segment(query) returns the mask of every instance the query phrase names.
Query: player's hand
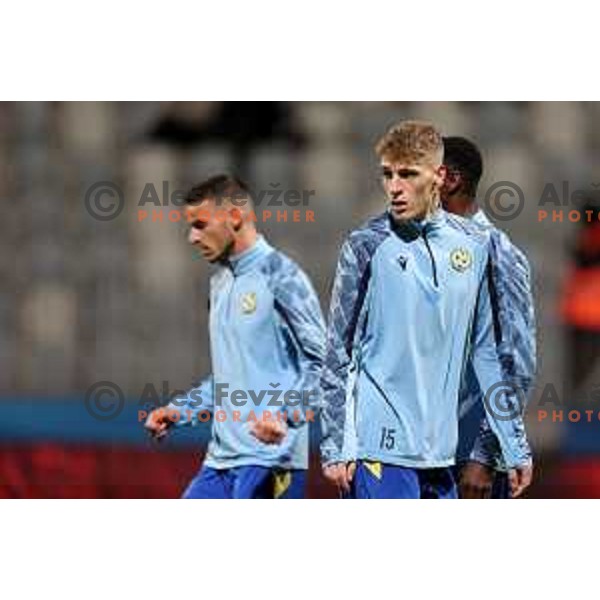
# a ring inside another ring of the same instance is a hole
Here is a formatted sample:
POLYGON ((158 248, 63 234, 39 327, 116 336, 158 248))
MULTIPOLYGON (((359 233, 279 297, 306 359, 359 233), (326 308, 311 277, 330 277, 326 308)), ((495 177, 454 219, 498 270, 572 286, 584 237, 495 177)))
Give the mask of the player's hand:
POLYGON ((260 421, 253 422, 250 427, 250 433, 260 441, 266 444, 280 444, 286 436, 288 428, 286 422, 274 421, 268 421, 258 420, 260 421))
POLYGON ((344 492, 350 492, 350 485, 354 476, 356 468, 356 464, 353 462, 351 463, 336 463, 325 466, 323 470, 324 475, 327 480, 335 485, 344 492))
POLYGON ((491 494, 494 476, 494 471, 489 467, 478 462, 470 461, 462 468, 459 478, 459 494, 462 499, 484 499, 489 498, 491 494))
POLYGON ((152 411, 147 418, 144 427, 154 439, 158 440, 166 436, 168 428, 173 424, 172 420, 168 418, 168 411, 163 408, 159 408, 152 411))
POLYGON ((508 474, 512 498, 519 497, 527 488, 531 484, 533 475, 533 463, 529 463, 510 470, 508 474))

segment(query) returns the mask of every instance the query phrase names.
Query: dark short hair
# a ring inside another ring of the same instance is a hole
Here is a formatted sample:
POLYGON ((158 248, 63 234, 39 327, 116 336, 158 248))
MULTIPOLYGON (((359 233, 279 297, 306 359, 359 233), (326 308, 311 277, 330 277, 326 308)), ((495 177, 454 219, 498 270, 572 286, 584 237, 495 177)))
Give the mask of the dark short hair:
POLYGON ((465 192, 474 197, 483 172, 483 162, 481 153, 477 146, 465 137, 443 137, 444 151, 444 163, 449 170, 454 170, 461 174, 464 184, 465 192))
POLYGON ((237 177, 225 174, 220 174, 209 178, 193 186, 186 195, 185 200, 186 204, 198 204, 205 200, 210 199, 219 201, 225 198, 244 198, 248 197, 252 198, 252 194, 249 186, 237 177))

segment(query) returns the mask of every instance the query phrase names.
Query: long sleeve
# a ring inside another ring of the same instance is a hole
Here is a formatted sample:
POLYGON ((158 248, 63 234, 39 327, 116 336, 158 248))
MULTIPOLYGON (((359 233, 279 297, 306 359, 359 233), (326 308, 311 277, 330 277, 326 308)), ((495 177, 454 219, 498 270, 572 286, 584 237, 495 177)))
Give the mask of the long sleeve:
POLYGON ((481 422, 478 434, 470 456, 469 460, 485 465, 495 470, 502 461, 502 454, 497 439, 490 426, 488 420, 484 417, 481 422))
POLYGON ((301 420, 291 418, 289 413, 294 411, 288 409, 288 423, 292 426, 297 426, 305 420, 307 407, 317 414, 320 406, 320 381, 325 349, 325 325, 318 298, 307 276, 298 268, 286 270, 277 277, 274 292, 276 309, 280 315, 285 329, 284 336, 289 332, 296 348, 297 367, 299 376, 293 389, 303 395, 302 402, 297 406, 302 416, 301 420))
POLYGON ((198 414, 204 411, 212 413, 214 410, 214 385, 213 376, 210 375, 197 386, 191 389, 184 394, 174 397, 168 405, 167 410, 178 411, 180 415, 179 419, 174 424, 179 427, 189 425, 195 426, 199 423, 198 418, 198 414))
POLYGON ((368 286, 369 268, 369 255, 355 246, 348 239, 343 246, 339 258, 331 299, 326 342, 326 352, 321 385, 323 397, 323 409, 321 417, 322 432, 321 451, 323 464, 339 463, 353 457, 344 456, 344 444, 352 395, 349 384, 351 380, 349 376, 353 360, 354 338, 368 286))
MULTIPOLYGON (((481 282, 474 323, 472 343, 472 361, 479 384, 482 391, 486 418, 491 430, 496 437, 507 467, 510 468, 524 464, 530 460, 530 450, 527 442, 523 418, 523 409, 521 395, 514 386, 514 382, 507 378, 507 365, 502 365, 496 343, 498 324, 498 319, 495 323, 490 296, 490 288, 493 283, 488 269, 481 282)), ((482 461, 485 453, 481 453, 482 461)))
MULTIPOLYGON (((492 235, 490 271, 493 293, 490 300, 496 325, 496 342, 503 380, 509 382, 519 396, 519 405, 522 415, 531 396, 536 370, 536 332, 534 302, 531 283, 530 266, 525 256, 505 238, 492 235)), ((486 418, 483 418, 470 458, 475 461, 496 468, 504 466, 498 442, 486 418)))

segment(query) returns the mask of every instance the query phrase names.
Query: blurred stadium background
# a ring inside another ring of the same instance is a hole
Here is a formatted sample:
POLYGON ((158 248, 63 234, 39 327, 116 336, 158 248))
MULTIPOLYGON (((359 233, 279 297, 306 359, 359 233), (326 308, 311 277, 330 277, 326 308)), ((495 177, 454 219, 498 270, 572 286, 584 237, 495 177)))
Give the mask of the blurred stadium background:
MULTIPOLYGON (((527 253, 534 269, 539 335, 539 381, 528 423, 539 467, 531 497, 600 497, 600 398, 580 401, 581 394, 600 388, 600 224, 538 221, 538 201, 547 182, 590 190, 600 179, 600 103, 421 102, 311 103, 194 102, 162 103, 0 103, 0 197, 2 201, 0 271, 2 282, 0 300, 0 497, 176 497, 199 466, 206 430, 186 432, 156 447, 146 438, 137 417, 141 395, 151 387, 183 390, 209 370, 206 300, 208 268, 185 243, 184 225, 167 221, 173 206, 163 207, 164 222, 138 221, 139 202, 146 183, 153 183, 160 194, 165 180, 174 191, 220 171, 232 171, 247 179, 255 189, 316 190, 308 208, 315 212, 315 223, 267 222, 261 227, 269 239, 296 258, 312 277, 326 310, 338 247, 345 232, 382 207, 377 165, 372 149, 379 135, 398 119, 420 117, 436 122, 446 135, 470 136, 482 149, 486 168, 481 194, 496 181, 513 181, 524 190, 527 203, 517 219, 500 224, 527 253), (112 181, 124 191, 125 207, 114 221, 96 221, 85 208, 86 190, 99 181, 112 181), (127 397, 124 410, 114 419, 98 420, 85 409, 85 391, 99 381, 114 381, 127 397), (537 419, 540 392, 548 383, 556 387, 565 410, 563 423, 537 419), (591 423, 569 423, 566 410, 583 407, 595 412, 591 423)), ((316 463, 311 475, 311 497, 333 496, 321 478, 316 463)))

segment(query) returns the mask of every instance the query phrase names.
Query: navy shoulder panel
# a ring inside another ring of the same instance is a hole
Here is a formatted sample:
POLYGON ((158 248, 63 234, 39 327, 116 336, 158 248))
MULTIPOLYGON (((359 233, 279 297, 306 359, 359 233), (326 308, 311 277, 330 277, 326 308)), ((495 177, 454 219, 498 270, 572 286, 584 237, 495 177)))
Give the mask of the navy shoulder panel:
POLYGON ((275 295, 284 294, 286 297, 293 296, 300 300, 306 300, 311 294, 312 290, 307 276, 303 270, 295 261, 279 250, 273 250, 268 256, 261 266, 261 272, 266 276, 269 287, 275 295))
POLYGON ((383 213, 369 220, 364 224, 350 233, 346 238, 345 245, 349 246, 359 263, 359 269, 367 264, 383 241, 390 235, 391 231, 388 213, 383 213))

